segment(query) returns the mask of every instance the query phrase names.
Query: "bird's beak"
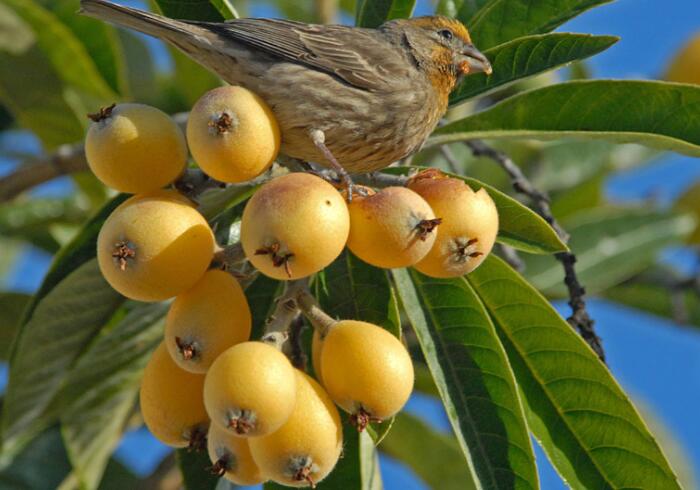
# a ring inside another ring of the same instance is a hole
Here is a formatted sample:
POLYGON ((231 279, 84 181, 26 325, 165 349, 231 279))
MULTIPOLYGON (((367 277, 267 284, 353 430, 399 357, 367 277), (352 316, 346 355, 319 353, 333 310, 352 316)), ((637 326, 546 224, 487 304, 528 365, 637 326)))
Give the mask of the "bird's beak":
POLYGON ((492 67, 488 59, 478 50, 472 44, 466 44, 459 56, 459 66, 461 74, 465 75, 473 73, 482 72, 490 76, 492 72, 492 67))

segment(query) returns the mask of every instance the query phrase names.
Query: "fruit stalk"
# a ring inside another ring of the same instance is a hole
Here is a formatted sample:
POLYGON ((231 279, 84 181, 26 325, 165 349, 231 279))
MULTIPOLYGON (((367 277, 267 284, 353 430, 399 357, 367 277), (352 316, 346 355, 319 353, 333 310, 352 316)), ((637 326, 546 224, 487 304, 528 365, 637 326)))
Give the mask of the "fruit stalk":
POLYGON ((302 289, 297 296, 297 303, 304 315, 308 318, 315 330, 318 331, 322 339, 327 335, 329 331, 337 322, 337 321, 324 312, 314 297, 309 291, 308 289, 302 289))

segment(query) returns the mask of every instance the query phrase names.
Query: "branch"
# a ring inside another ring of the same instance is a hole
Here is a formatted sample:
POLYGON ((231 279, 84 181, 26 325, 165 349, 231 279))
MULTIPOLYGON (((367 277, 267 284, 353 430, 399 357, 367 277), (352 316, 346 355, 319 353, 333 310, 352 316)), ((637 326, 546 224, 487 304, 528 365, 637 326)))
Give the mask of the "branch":
MULTIPOLYGON (((503 152, 491 147, 480 140, 471 140, 465 142, 475 157, 487 157, 500 165, 511 178, 512 185, 516 192, 526 196, 531 200, 534 208, 556 232, 564 242, 568 242, 569 236, 556 220, 552 213, 548 196, 534 187, 521 170, 509 156, 503 152)), ((563 252, 555 254, 556 259, 562 264, 565 274, 564 281, 568 289, 569 297, 568 303, 572 310, 572 314, 567 318, 568 323, 575 328, 603 362, 605 362, 605 355, 600 337, 595 333, 594 321, 587 312, 585 301, 585 288, 580 284, 575 270, 576 256, 570 252, 563 252)))
POLYGON ((317 14, 318 22, 322 24, 331 24, 335 23, 336 19, 337 11, 337 0, 315 0, 315 10, 317 14))
POLYGON ((43 157, 31 159, 21 165, 16 171, 0 179, 0 202, 4 202, 12 199, 26 190, 60 176, 89 170, 82 144, 71 145, 67 144, 58 147, 54 152, 43 157))

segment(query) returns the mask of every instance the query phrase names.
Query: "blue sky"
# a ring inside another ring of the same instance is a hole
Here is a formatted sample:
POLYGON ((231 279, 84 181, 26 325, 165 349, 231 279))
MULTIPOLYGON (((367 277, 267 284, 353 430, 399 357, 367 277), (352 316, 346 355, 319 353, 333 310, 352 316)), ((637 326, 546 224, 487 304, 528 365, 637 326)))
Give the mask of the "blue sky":
MULTIPOLYGON (((611 370, 626 390, 660 419, 683 448, 695 468, 700 468, 700 425, 697 421, 697 409, 700 401, 700 335, 691 329, 675 325, 670 322, 598 300, 592 300, 590 309, 604 342, 611 370)), ((700 0, 619 0, 586 13, 562 27, 562 31, 619 35, 623 40, 590 62, 596 76, 600 78, 656 78, 663 72, 671 55, 695 32, 700 32, 700 0)), ((657 164, 614 176, 608 183, 607 192, 612 200, 639 199, 654 192, 663 204, 668 204, 689 185, 700 179, 700 160, 671 154, 657 164)), ((168 451, 142 430, 128 435, 118 454, 120 458, 141 472, 148 471, 168 451)), ((19 262, 7 285, 12 289, 31 291, 37 287, 50 260, 39 252, 28 252, 19 262)), ((425 488, 412 474, 396 462, 386 459, 382 463, 385 488, 417 489, 425 488)), ((424 397, 414 397, 408 409, 425 417, 440 430, 450 430, 438 403, 424 397)), ((546 490, 566 488, 538 451, 542 486, 546 490)), ((667 252, 665 259, 690 268, 691 256, 681 249, 667 252)), ((255 15, 274 15, 264 4, 253 11, 255 15)), ((428 13, 427 2, 419 2, 418 13, 428 13)), ((66 187, 59 183, 45 188, 45 192, 66 187)), ((8 169, 0 163, 0 173, 8 169)))

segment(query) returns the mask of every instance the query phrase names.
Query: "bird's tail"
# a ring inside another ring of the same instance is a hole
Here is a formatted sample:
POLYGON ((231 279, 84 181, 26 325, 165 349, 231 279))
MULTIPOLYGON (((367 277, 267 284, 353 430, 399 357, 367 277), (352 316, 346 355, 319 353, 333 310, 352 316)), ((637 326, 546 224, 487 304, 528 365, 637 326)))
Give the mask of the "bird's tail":
POLYGON ((130 28, 149 35, 176 43, 181 36, 191 37, 196 36, 200 28, 189 23, 172 19, 145 11, 119 5, 103 0, 81 0, 79 13, 106 21, 121 26, 130 28))

